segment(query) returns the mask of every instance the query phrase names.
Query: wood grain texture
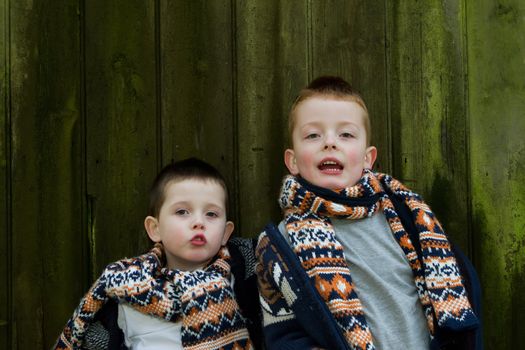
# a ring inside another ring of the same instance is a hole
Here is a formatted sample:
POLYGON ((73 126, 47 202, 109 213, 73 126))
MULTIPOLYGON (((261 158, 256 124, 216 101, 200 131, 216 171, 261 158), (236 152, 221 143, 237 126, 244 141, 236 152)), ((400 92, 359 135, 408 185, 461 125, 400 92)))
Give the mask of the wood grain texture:
POLYGON ((12 261, 13 271, 12 310, 14 317, 13 331, 15 336, 14 344, 18 349, 50 347, 85 287, 82 272, 84 258, 80 236, 82 221, 80 183, 82 168, 82 159, 79 133, 80 109, 80 82, 78 2, 10 2, 11 40, 11 75, 12 187, 12 261), (65 282, 68 288, 58 287, 65 282))
POLYGON ((466 253, 470 251, 468 200, 469 192, 467 140, 467 112, 464 77, 465 73, 463 43, 462 12, 456 1, 434 1, 423 3, 416 1, 404 1, 389 7, 390 39, 389 57, 390 67, 389 92, 390 98, 393 148, 392 152, 393 174, 418 193, 422 194, 434 210, 450 236, 466 253))
POLYGON ((390 173, 391 169, 390 160, 390 127, 388 111, 388 95, 385 89, 387 83, 386 50, 386 9, 384 1, 374 1, 370 2, 339 0, 329 1, 310 1, 311 20, 309 24, 310 38, 311 74, 313 78, 322 75, 337 75, 343 77, 362 94, 368 109, 372 125, 372 139, 371 144, 376 146, 378 150, 378 157, 374 168, 379 171, 390 173))
POLYGON ((282 156, 286 142, 285 137, 287 130, 287 116, 290 104, 300 89, 307 83, 306 48, 304 37, 306 30, 306 9, 303 2, 285 2, 275 1, 236 1, 236 79, 238 140, 239 204, 241 209, 240 224, 242 231, 247 235, 254 236, 259 233, 267 222, 281 220, 280 210, 277 204, 278 192, 285 169, 282 156))
POLYGON ((525 321, 525 240, 525 143, 523 135, 525 127, 525 42, 522 37, 525 32, 525 4, 520 0, 502 2, 486 1, 467 2, 468 59, 469 75, 470 156, 472 187, 473 239, 480 276, 484 287, 483 292, 486 349, 525 349, 525 336, 522 325, 525 321))
POLYGON ((110 1, 86 1, 85 19, 86 23, 86 79, 87 189, 90 225, 89 229, 93 278, 97 277, 105 265, 112 261, 144 252, 150 246, 143 225, 144 218, 147 214, 148 200, 147 192, 155 175, 158 162, 157 137, 156 92, 155 29, 155 5, 153 1, 130 0, 110 1))
POLYGON ((0 228, 0 341, 0 348, 4 349, 8 349, 11 341, 11 329, 12 323, 10 309, 11 266, 11 251, 10 202, 10 185, 11 181, 10 176, 10 131, 9 94, 10 90, 9 85, 9 24, 7 17, 8 6, 7 2, 0 2, 0 117, 0 228))
POLYGON ((236 221, 235 197, 236 161, 236 141, 234 113, 233 68, 232 6, 231 1, 175 1, 167 0, 161 2, 160 19, 162 83, 162 114, 161 125, 163 164, 189 157, 198 157, 213 164, 225 176, 230 192, 230 216, 236 221))

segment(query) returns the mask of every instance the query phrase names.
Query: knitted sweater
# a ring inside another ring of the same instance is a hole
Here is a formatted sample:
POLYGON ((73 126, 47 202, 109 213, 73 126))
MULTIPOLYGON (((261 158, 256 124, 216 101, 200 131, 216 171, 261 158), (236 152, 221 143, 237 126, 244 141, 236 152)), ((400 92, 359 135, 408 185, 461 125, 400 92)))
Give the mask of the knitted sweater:
MULTIPOLYGON (((236 300, 244 317, 240 319, 234 314, 223 314, 221 318, 230 325, 226 334, 222 331, 214 335, 206 330, 212 323, 201 329, 190 330, 192 335, 207 332, 206 338, 214 341, 200 344, 194 342, 190 347, 215 348, 211 344, 220 344, 225 345, 230 343, 224 336, 232 339, 233 334, 239 334, 241 329, 237 326, 245 323, 250 335, 258 345, 261 337, 259 309, 257 303, 247 303, 247 299, 255 300, 257 293, 254 271, 253 239, 232 238, 228 244, 231 255, 228 259, 228 265, 231 265, 231 272, 236 281, 235 286, 236 300)), ((118 298, 109 298, 98 310, 86 325, 81 346, 84 349, 126 349, 123 340, 123 334, 117 323, 118 310, 117 306, 118 298)), ((160 297, 158 305, 174 305, 167 308, 171 312, 185 305, 176 306, 179 301, 173 297, 174 293, 164 287, 165 292, 155 286, 148 294, 160 297)), ((59 345, 64 336, 66 340, 71 338, 72 321, 70 321, 59 339, 59 345)), ((225 298, 231 294, 224 289, 220 293, 221 297, 212 295, 213 291, 208 289, 206 298, 225 298)), ((238 349, 241 344, 239 340, 224 347, 238 349)), ((195 308, 197 299, 190 298, 188 307, 195 308)), ((165 319, 180 320, 180 317, 160 315, 165 319)), ((159 311, 163 306, 157 306, 152 314, 158 317, 159 311)), ((250 342, 244 345, 247 348, 252 346, 250 342)), ((154 286, 159 280, 158 276, 156 281, 150 285, 154 286)), ((196 315, 196 308, 190 315, 196 315)), ((215 299, 213 303, 220 302, 220 299, 215 299)), ((211 311, 203 311, 210 316, 211 311)), ((223 326, 216 325, 213 329, 223 326)), ((78 316, 71 319, 78 320, 78 316)), ((71 348, 78 348, 74 344, 71 348)), ((231 299, 228 303, 232 306, 231 299)), ((84 300, 80 305, 85 305, 84 300)), ((180 300, 184 300, 184 296, 180 300)))
MULTIPOLYGON (((292 249, 289 242, 281 235, 275 226, 269 225, 260 237, 257 252, 259 263, 257 269, 267 344, 269 348, 296 349, 318 346, 328 349, 348 349, 353 348, 345 335, 346 330, 334 316, 332 307, 329 308, 313 282, 311 272, 307 273, 297 254, 292 249)), ((449 328, 437 326, 439 322, 434 323, 432 348, 480 348, 480 329, 474 330, 472 325, 455 332, 449 328)), ((453 246, 454 252, 475 313, 479 316, 479 284, 472 267, 463 255, 453 246)), ((419 236, 409 209, 397 195, 390 193, 391 200, 403 225, 414 245, 419 256, 421 256, 419 236)), ((298 202, 302 208, 308 205, 308 195, 298 202)), ((312 227, 312 221, 308 221, 308 227, 312 227)), ((321 202, 314 201, 316 207, 321 202)), ((394 212, 394 207, 388 209, 394 212)), ((354 314, 359 311, 349 311, 354 314)))

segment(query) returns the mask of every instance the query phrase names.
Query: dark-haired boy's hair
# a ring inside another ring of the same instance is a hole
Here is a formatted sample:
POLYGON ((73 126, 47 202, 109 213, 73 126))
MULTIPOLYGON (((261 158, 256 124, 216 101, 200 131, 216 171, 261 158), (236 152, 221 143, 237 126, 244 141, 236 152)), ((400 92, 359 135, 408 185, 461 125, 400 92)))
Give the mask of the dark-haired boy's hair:
POLYGON ((158 217, 161 208, 165 200, 166 188, 170 183, 186 180, 197 180, 205 182, 208 181, 215 182, 223 188, 225 195, 225 204, 226 210, 228 205, 228 189, 224 178, 220 172, 213 166, 199 159, 193 157, 168 164, 157 175, 150 189, 150 199, 148 215, 158 217))
POLYGON ((291 143, 293 130, 295 125, 295 116, 294 114, 299 104, 308 99, 314 97, 324 97, 354 102, 361 106, 365 112, 365 127, 367 135, 367 143, 370 143, 371 135, 371 129, 370 120, 368 116, 368 110, 364 101, 360 93, 356 90, 346 81, 340 77, 336 76, 321 76, 309 82, 308 86, 302 89, 292 105, 288 120, 288 133, 291 143))

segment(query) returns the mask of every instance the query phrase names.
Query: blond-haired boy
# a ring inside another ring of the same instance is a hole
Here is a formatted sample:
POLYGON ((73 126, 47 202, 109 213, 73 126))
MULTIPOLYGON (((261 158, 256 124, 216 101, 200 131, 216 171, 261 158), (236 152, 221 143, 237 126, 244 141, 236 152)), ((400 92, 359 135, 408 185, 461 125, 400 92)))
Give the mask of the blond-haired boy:
MULTIPOLYGON (((284 219, 278 228, 269 224, 260 236, 256 253, 260 262, 257 268, 266 342, 269 349, 407 349, 452 348, 456 349, 481 348, 477 317, 470 304, 464 281, 465 273, 476 282, 475 274, 469 262, 466 272, 460 271, 455 252, 430 208, 417 195, 391 177, 371 170, 377 155, 376 147, 370 145, 370 122, 366 106, 360 95, 343 79, 336 77, 321 77, 311 82, 300 94, 292 107, 289 118, 291 148, 284 151, 284 161, 290 173, 284 180, 280 196, 284 219)), ((462 254, 461 265, 465 264, 462 254)))

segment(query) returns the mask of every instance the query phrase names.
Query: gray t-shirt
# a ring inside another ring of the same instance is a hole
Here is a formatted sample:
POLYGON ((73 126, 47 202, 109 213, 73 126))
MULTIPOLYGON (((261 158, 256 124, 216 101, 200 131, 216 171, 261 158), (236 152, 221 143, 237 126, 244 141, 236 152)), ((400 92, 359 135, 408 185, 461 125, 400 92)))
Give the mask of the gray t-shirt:
MULTIPOLYGON (((383 213, 379 212, 369 218, 358 220, 343 220, 333 219, 332 223, 338 240, 343 246, 346 259, 348 263, 355 288, 364 309, 365 316, 373 336, 373 340, 377 349, 400 350, 414 350, 429 349, 430 337, 426 321, 421 304, 418 297, 411 269, 407 259, 401 248, 395 239, 383 213)), ((278 227, 288 240, 283 221, 278 227)))

